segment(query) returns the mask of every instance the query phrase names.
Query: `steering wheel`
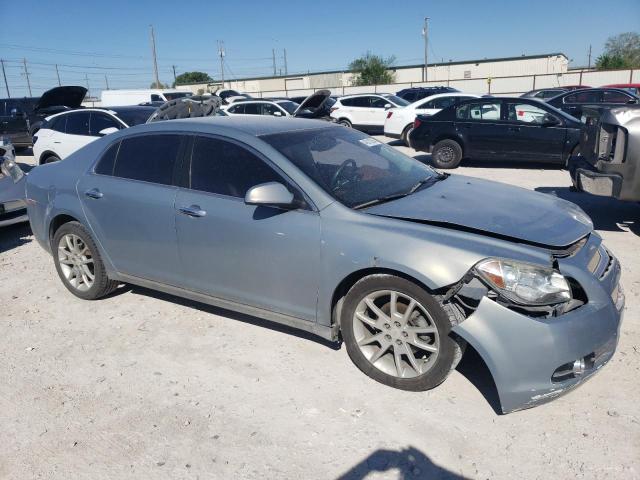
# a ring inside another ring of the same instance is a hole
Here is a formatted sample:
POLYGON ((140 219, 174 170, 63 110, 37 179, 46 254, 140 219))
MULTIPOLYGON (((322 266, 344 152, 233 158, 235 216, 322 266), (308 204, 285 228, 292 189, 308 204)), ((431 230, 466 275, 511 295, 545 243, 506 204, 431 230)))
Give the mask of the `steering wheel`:
POLYGON ((330 187, 331 191, 335 191, 343 187, 349 183, 357 179, 357 165, 354 159, 346 159, 340 166, 332 177, 330 187), (341 180, 342 175, 347 171, 347 168, 353 169, 350 178, 345 178, 341 180))

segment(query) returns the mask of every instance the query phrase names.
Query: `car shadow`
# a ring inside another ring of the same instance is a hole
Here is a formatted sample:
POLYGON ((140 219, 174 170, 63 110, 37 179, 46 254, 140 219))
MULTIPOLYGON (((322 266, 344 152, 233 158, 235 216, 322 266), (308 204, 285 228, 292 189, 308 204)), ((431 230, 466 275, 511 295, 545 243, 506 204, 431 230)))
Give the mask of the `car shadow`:
POLYGON ((380 473, 396 471, 398 479, 436 479, 459 480, 467 478, 437 465, 431 461, 429 457, 417 448, 410 446, 400 450, 378 449, 336 479, 339 480, 359 480, 367 478, 372 473, 380 473))
MULTIPOLYGON (((560 170, 565 169, 563 165, 551 163, 541 162, 515 161, 503 161, 483 160, 465 159, 460 163, 460 167, 479 168, 517 169, 528 170, 560 170)), ((431 154, 420 153, 413 156, 413 158, 428 165, 433 166, 431 162, 431 154)))
POLYGON ((603 197, 577 191, 569 187, 539 187, 534 190, 539 192, 554 195, 560 198, 573 202, 582 208, 591 218, 594 224, 595 230, 614 231, 629 231, 640 237, 640 205, 636 202, 624 202, 611 197, 603 197))
POLYGON ((17 224, 4 227, 0 227, 0 254, 28 243, 32 241, 32 233, 28 222, 17 224))
POLYGON ((133 285, 126 285, 119 288, 110 295, 115 296, 126 292, 130 292, 135 295, 142 295, 165 301, 174 303, 214 315, 216 315, 272 330, 315 342, 335 350, 341 349, 341 342, 332 342, 312 333, 275 322, 261 318, 214 306, 146 288, 133 285))

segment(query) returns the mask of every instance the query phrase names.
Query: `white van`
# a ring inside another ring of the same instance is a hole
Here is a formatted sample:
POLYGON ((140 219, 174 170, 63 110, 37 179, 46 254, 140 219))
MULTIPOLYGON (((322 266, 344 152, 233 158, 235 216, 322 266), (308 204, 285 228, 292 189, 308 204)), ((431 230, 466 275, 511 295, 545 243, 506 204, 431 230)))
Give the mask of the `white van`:
POLYGON ((136 105, 143 103, 154 102, 165 102, 170 100, 192 96, 192 92, 180 90, 158 89, 142 89, 138 90, 104 90, 101 94, 101 107, 136 105))

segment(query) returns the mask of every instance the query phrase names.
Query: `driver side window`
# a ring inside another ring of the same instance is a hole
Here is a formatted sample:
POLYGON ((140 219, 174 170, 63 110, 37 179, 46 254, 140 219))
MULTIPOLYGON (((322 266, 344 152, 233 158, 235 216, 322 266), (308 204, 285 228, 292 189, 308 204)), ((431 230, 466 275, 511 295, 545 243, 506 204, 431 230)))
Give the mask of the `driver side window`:
POLYGON ((237 144, 216 138, 197 136, 195 140, 191 162, 191 168, 190 189, 239 198, 243 198, 248 190, 257 185, 269 182, 278 182, 285 185, 289 184, 267 163, 245 148, 237 144))
POLYGON ((537 106, 526 103, 507 103, 507 119, 512 122, 531 124, 538 125, 544 124, 549 117, 556 118, 545 110, 537 106))

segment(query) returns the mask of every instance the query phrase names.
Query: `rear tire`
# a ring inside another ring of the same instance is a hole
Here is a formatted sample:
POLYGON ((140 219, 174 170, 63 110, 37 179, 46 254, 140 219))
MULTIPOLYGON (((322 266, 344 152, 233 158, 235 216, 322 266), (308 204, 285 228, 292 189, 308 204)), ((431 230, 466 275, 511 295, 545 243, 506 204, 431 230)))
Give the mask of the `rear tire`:
POLYGON ((60 158, 54 154, 48 154, 41 162, 41 164, 53 163, 56 162, 60 161, 60 158))
POLYGON ((450 336, 451 329, 457 322, 457 317, 452 315, 440 304, 439 300, 411 281, 389 274, 375 274, 361 279, 350 289, 345 298, 341 315, 341 331, 350 358, 361 371, 376 381, 395 388, 411 391, 422 391, 434 388, 443 382, 462 357, 461 345, 450 336))
POLYGON ((449 139, 445 139, 436 143, 432 151, 432 162, 433 166, 443 169, 449 169, 456 168, 461 162, 463 153, 460 144, 453 140, 449 139))
POLYGON ((347 119, 341 119, 338 121, 338 125, 339 124, 346 127, 351 128, 352 128, 352 123, 347 119))
POLYGON ((52 242, 52 251, 56 268, 62 282, 67 289, 77 297, 87 300, 92 300, 100 298, 112 292, 118 287, 119 283, 108 278, 97 247, 88 231, 77 220, 63 224, 55 233, 52 242))
POLYGON ((410 147, 409 139, 409 135, 410 133, 413 129, 413 125, 411 124, 407 126, 406 126, 401 135, 401 139, 405 146, 410 147))

